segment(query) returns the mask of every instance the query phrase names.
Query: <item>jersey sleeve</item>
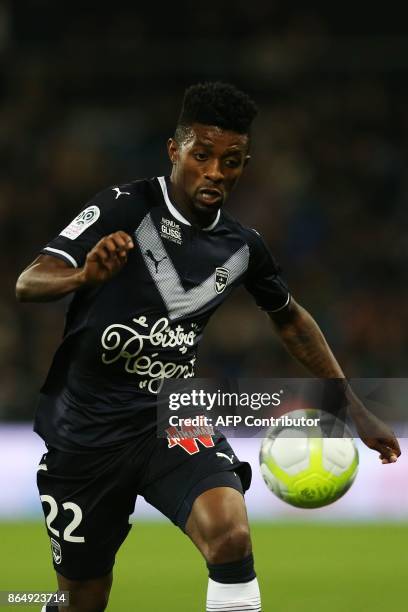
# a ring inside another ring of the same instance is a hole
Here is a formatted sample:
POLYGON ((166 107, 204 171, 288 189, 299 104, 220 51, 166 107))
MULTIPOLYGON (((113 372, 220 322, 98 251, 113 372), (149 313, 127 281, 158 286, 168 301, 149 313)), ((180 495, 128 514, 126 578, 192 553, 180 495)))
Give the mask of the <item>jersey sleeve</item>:
POLYGON ((276 312, 285 308, 290 303, 290 293, 286 283, 281 274, 281 269, 262 238, 255 229, 247 229, 247 238, 250 254, 248 269, 244 285, 254 298, 258 306, 263 310, 269 312, 276 312))
POLYGON ((115 189, 108 188, 94 196, 74 219, 52 240, 42 249, 40 253, 54 256, 62 259, 74 267, 81 267, 84 263, 87 254, 102 237, 120 230, 127 231, 126 211, 123 199, 117 201, 115 189))

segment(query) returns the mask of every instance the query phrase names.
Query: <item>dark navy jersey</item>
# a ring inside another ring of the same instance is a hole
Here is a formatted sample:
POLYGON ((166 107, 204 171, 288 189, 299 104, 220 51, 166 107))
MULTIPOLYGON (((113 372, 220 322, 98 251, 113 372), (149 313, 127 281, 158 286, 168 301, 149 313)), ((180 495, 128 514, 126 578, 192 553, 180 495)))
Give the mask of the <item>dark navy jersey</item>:
POLYGON ((127 232, 134 240, 135 248, 130 251, 125 267, 105 284, 76 291, 67 311, 64 335, 41 391, 34 428, 49 445, 65 450, 81 450, 118 445, 155 427, 155 409, 158 393, 165 379, 194 377, 197 351, 204 328, 212 314, 238 285, 244 284, 260 308, 266 311, 277 311, 286 307, 290 299, 288 290, 280 275, 278 266, 259 234, 254 230, 243 227, 227 213, 220 211, 211 225, 205 228, 195 227, 186 220, 169 199, 168 178, 158 177, 109 188, 97 194, 68 226, 40 252, 60 258, 75 267, 83 266, 88 253, 102 237, 120 230, 127 232))

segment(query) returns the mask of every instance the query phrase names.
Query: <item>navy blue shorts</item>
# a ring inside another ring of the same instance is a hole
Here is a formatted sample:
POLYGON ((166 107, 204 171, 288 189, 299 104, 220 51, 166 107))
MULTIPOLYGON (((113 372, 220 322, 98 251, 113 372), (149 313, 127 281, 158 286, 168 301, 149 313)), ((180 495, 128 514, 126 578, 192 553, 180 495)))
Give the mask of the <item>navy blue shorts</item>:
POLYGON ((54 567, 57 572, 69 579, 83 580, 100 577, 110 572, 114 564, 116 552, 130 531, 129 516, 133 513, 137 495, 141 495, 183 531, 195 499, 206 490, 221 486, 232 487, 243 493, 250 487, 251 469, 248 463, 239 461, 225 437, 219 434, 202 443, 198 440, 176 441, 172 446, 168 440, 150 436, 114 451, 101 451, 79 454, 66 452, 51 448, 41 459, 37 475, 37 481, 50 538, 54 567))

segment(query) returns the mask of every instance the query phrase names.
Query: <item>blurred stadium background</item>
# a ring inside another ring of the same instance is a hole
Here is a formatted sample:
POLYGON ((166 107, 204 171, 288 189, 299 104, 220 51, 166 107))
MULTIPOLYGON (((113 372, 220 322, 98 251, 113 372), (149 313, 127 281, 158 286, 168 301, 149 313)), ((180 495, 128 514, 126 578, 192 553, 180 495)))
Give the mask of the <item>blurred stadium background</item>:
MULTIPOLYGON (((394 10, 309 4, 236 0, 199 6, 191 3, 136 5, 124 3, 113 6, 94 3, 64 6, 49 0, 4 1, 0 1, 1 112, 0 135, 0 233, 2 242, 0 304, 0 539, 2 543, 0 589, 53 588, 53 578, 34 483, 35 467, 44 446, 30 430, 37 393, 61 334, 65 304, 15 305, 14 286, 17 275, 35 257, 40 247, 63 228, 93 194, 108 185, 169 172, 164 143, 174 128, 184 87, 194 81, 208 79, 231 80, 251 93, 261 107, 253 136, 252 163, 227 208, 241 220, 262 232, 281 264, 294 296, 315 315, 349 377, 405 377, 408 347, 406 272, 407 246, 404 229, 407 223, 408 42, 405 19, 394 10)), ((235 441, 235 447, 254 464, 255 483, 247 499, 265 594, 265 608, 301 612, 324 610, 376 611, 393 604, 402 606, 403 565, 407 565, 407 460, 404 456, 397 466, 380 466, 376 458, 361 448, 361 469, 353 489, 333 507, 311 512, 292 510, 271 498, 256 472, 258 440, 235 441)), ((191 593, 204 592, 204 573, 198 556, 174 529, 147 525, 131 535, 118 560, 117 585, 110 611, 134 609, 158 578, 167 580, 152 609, 165 601, 167 610, 201 610, 191 593), (142 586, 139 595, 132 590, 137 578, 142 586), (170 559, 176 550, 181 553, 175 566, 170 559)), ((305 374, 271 338, 266 319, 241 291, 215 315, 201 350, 200 376, 299 377, 305 374)), ((136 510, 136 520, 159 520, 142 502, 136 510)))

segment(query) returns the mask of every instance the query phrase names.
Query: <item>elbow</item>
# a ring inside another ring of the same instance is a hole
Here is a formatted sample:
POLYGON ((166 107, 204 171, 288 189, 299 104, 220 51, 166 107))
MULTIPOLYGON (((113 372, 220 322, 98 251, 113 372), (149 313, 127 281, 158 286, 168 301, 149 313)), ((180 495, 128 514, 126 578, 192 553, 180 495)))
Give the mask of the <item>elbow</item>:
POLYGON ((19 302, 26 302, 30 301, 30 293, 28 285, 24 278, 24 274, 21 274, 17 280, 15 291, 16 300, 19 302))
POLYGON ((289 307, 283 311, 275 314, 271 313, 270 317, 276 331, 283 341, 289 340, 295 336, 304 335, 311 325, 315 324, 310 314, 305 309, 292 299, 289 307))
POLYGON ((288 328, 292 328, 296 327, 306 311, 302 308, 292 297, 287 307, 281 310, 274 312, 269 313, 270 318, 275 326, 279 330, 284 330, 288 328))
POLYGON ((20 277, 17 281, 15 289, 15 295, 17 302, 23 302, 27 301, 26 290, 25 286, 24 288, 24 283, 20 282, 20 277))

